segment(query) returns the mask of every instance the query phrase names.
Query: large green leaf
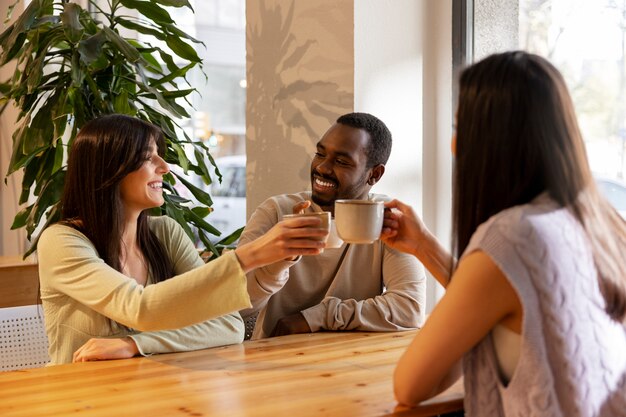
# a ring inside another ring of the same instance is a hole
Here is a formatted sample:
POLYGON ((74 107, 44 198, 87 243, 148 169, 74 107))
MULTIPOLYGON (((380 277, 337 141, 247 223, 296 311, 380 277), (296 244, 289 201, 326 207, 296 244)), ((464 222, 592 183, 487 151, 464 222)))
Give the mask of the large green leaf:
POLYGON ((190 200, 188 199, 175 194, 169 194, 169 201, 170 199, 173 203, 180 204, 185 204, 190 202, 190 200))
POLYGON ((168 197, 164 195, 164 196, 166 202, 165 206, 166 214, 176 220, 182 227, 186 233, 193 241, 194 235, 185 218, 183 210, 178 206, 174 203, 168 204, 168 197))
POLYGON ((166 65, 169 71, 172 72, 177 71, 178 67, 173 58, 171 55, 160 48, 156 48, 161 58, 166 65))
POLYGON ((13 43, 10 43, 8 48, 2 48, 3 52, 0 56, 0 66, 4 65, 10 61, 15 58, 15 57, 22 48, 24 43, 26 39, 26 34, 24 33, 17 34, 13 43))
POLYGON ((108 27, 104 27, 102 30, 107 39, 115 45, 128 61, 134 63, 140 60, 141 58, 139 51, 123 38, 119 34, 108 27))
POLYGON ((241 227, 222 239, 218 242, 217 241, 217 245, 230 245, 236 242, 240 237, 245 227, 241 227))
POLYGON ((129 96, 127 91, 123 90, 115 97, 113 102, 114 106, 114 112, 122 114, 131 114, 132 110, 129 101, 129 96))
POLYGON ((38 152, 52 142, 54 138, 54 126, 51 118, 52 108, 56 104, 57 96, 56 94, 47 100, 40 110, 34 116, 30 125, 29 133, 23 143, 23 152, 27 155, 38 152))
POLYGON ((150 27, 140 23, 126 19, 122 18, 118 18, 117 22, 121 25, 129 29, 134 30, 140 33, 153 36, 158 39, 164 40, 165 36, 162 30, 160 30, 154 27, 150 27))
POLYGON ((192 194, 199 202, 208 206, 212 206, 213 202, 209 194, 194 185, 188 181, 182 176, 176 173, 173 173, 180 182, 183 183, 192 194))
POLYGON ((70 72, 73 86, 79 88, 84 80, 85 74, 84 68, 80 64, 80 55, 78 50, 74 50, 72 55, 71 62, 71 67, 70 72))
POLYGON ((19 50, 26 39, 26 31, 28 31, 35 21, 42 9, 42 1, 38 0, 33 0, 20 16, 0 37, 0 45, 3 51, 0 55, 0 65, 3 65, 12 59, 19 50))
POLYGON ((43 186, 39 197, 34 204, 30 214, 27 220, 27 224, 26 229, 28 238, 30 238, 45 212, 52 206, 56 204, 60 199, 64 183, 65 171, 59 171, 50 178, 43 186))
POLYGON ((30 122, 30 117, 28 114, 25 118, 20 125, 13 135, 13 150, 7 174, 7 176, 13 173, 22 167, 26 161, 25 156, 23 152, 23 144, 26 134, 28 131, 28 126, 30 122))
POLYGON ((177 68, 174 70, 170 70, 170 74, 165 76, 160 79, 151 81, 150 84, 151 86, 156 87, 172 81, 177 78, 184 77, 189 70, 195 67, 196 63, 191 63, 181 68, 177 68))
POLYGON ((64 31, 67 37, 70 42, 75 43, 79 41, 82 37, 84 31, 84 27, 80 22, 80 15, 83 10, 78 4, 69 2, 64 4, 64 10, 61 14, 61 19, 64 25, 64 31))
POLYGON ((169 33, 173 35, 179 36, 182 39, 186 39, 190 40, 195 43, 202 45, 205 43, 191 36, 183 31, 179 29, 175 26, 171 24, 167 24, 169 25, 164 25, 164 27, 167 31, 169 33))
POLYGON ((103 31, 101 30, 96 33, 97 34, 91 36, 86 39, 82 40, 79 44, 78 49, 81 59, 85 64, 89 65, 93 63, 101 57, 102 51, 102 47, 107 38, 103 31))
POLYGON ((192 221, 195 225, 200 227, 204 230, 215 235, 220 236, 221 232, 207 222, 200 216, 196 214, 193 210, 190 209, 184 213, 187 215, 185 216, 188 220, 192 221))
POLYGON ((11 226, 11 230, 14 230, 25 226, 32 210, 34 204, 33 204, 21 210, 17 213, 11 226))
MULTIPOLYGON (((60 206, 58 202, 52 206, 50 210, 48 210, 46 217, 46 221, 43 226, 41 230, 45 230, 48 226, 57 222, 60 220, 61 211, 60 206)), ((24 259, 30 255, 36 250, 39 239, 41 235, 41 231, 33 240, 31 245, 24 255, 24 259)))
POLYGON ((186 174, 189 168, 189 161, 187 157, 184 149, 179 143, 173 142, 170 145, 171 147, 175 152, 178 158, 178 163, 186 174))
POLYGON ((154 2, 150 1, 132 0, 120 0, 120 3, 126 7, 136 10, 148 18, 157 23, 164 24, 173 24, 174 22, 168 12, 164 9, 154 2))
POLYGON ((23 172, 22 187, 21 194, 19 200, 19 205, 25 204, 30 196, 30 192, 31 188, 35 181, 39 168, 38 164, 32 163, 25 166, 23 172))
POLYGON ((206 248, 211 252, 213 257, 210 259, 214 259, 216 257, 220 256, 220 254, 218 250, 212 242, 207 238, 206 233, 200 229, 198 231, 198 235, 201 241, 204 243, 206 248))
POLYGON ((5 96, 11 91, 12 87, 13 86, 9 83, 0 83, 0 94, 5 95, 5 96))
POLYGON ((165 6, 178 7, 187 7, 193 11, 193 9, 191 5, 188 0, 153 0, 157 3, 161 4, 165 6))
POLYGON ((194 150, 194 155, 200 171, 200 176, 203 180, 206 185, 210 185, 212 183, 212 179, 211 174, 205 162, 203 153, 199 151, 196 146, 194 150))
POLYGON ((188 44, 179 37, 174 35, 168 35, 166 39, 166 43, 171 50, 179 56, 192 62, 200 62, 201 60, 192 46, 188 44))
POLYGON ((192 207, 191 209, 195 214, 201 218, 204 218, 208 215, 213 211, 213 209, 209 207, 195 206, 197 207, 192 207))
POLYGON ((165 25, 164 27, 169 29, 164 31, 163 28, 150 27, 140 23, 131 21, 127 19, 119 19, 119 23, 123 26, 130 29, 135 30, 143 34, 154 36, 157 39, 165 41, 169 48, 178 56, 193 62, 201 62, 194 48, 182 39, 186 38, 196 43, 201 43, 198 40, 188 35, 184 32, 179 30, 172 24, 165 25))
POLYGON ((62 167, 64 155, 64 149, 62 143, 58 142, 57 143, 55 149, 55 156, 54 163, 52 171, 52 175, 53 174, 60 170, 62 167))

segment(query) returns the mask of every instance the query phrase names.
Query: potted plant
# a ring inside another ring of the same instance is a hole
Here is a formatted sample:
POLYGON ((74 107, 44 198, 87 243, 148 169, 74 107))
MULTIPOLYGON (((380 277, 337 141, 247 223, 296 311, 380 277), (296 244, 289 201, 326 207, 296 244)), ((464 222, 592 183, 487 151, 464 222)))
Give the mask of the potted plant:
POLYGON ((207 234, 221 234, 205 218, 211 211, 212 201, 210 195, 186 179, 184 174, 193 173, 208 185, 212 180, 211 170, 222 180, 206 145, 183 132, 176 120, 190 117, 183 103, 191 107, 189 96, 196 90, 186 85, 185 75, 194 67, 201 67, 201 61, 192 45, 201 43, 176 27, 166 7, 191 7, 187 0, 109 0, 106 9, 101 8, 102 1, 88 0, 89 10, 66 0, 33 0, 16 21, 0 35, 0 66, 16 60, 17 68, 10 81, 0 84, 2 110, 12 101, 18 109, 19 115, 13 139, 13 150, 7 175, 23 170, 23 177, 20 205, 35 200, 16 215, 12 228, 24 227, 32 244, 25 257, 36 249, 40 223, 47 225, 58 220, 60 213, 59 202, 65 175, 64 160, 78 130, 88 121, 103 114, 118 113, 135 116, 159 126, 165 134, 167 145, 166 162, 180 168, 182 175, 174 170, 164 178, 165 202, 154 214, 165 214, 175 219, 194 240, 198 239, 217 257, 222 247, 236 240, 239 231, 213 245, 207 234), (182 198, 174 187, 177 183, 188 190, 199 203, 191 207, 189 200, 182 198), (152 37, 155 41, 141 41, 122 36, 121 30, 129 30, 152 37))

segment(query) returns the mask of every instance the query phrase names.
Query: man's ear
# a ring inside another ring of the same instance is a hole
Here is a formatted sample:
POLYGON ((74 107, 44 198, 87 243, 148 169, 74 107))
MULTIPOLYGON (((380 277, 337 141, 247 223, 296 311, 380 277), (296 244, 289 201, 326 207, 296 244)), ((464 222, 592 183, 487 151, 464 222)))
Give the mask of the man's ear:
POLYGON ((380 164, 375 166, 374 166, 371 170, 367 183, 371 186, 375 185, 381 178, 383 175, 385 171, 385 166, 384 164, 380 164))

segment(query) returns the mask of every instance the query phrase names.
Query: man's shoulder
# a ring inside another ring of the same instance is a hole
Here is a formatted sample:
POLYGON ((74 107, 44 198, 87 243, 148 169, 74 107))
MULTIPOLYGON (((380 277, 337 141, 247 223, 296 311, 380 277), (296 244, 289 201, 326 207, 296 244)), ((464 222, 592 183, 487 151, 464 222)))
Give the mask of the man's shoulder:
POLYGON ((294 205, 305 200, 310 199, 310 192, 305 191, 300 193, 275 195, 266 199, 256 208, 246 224, 240 243, 248 238, 251 232, 254 231, 252 235, 258 237, 259 233, 263 233, 276 223, 282 219, 283 215, 288 214, 292 214, 294 205))
POLYGON ((387 202, 392 200, 392 198, 385 194, 374 193, 370 193, 368 194, 368 198, 369 200, 382 201, 387 202))
POLYGON ((303 191, 296 193, 280 194, 270 197, 265 201, 267 202, 271 201, 280 205, 292 204, 311 199, 311 191, 303 191))
POLYGON ((303 191, 298 193, 284 194, 275 195, 265 200, 259 207, 266 210, 270 210, 275 211, 280 214, 291 213, 294 205, 303 201, 310 200, 311 198, 311 191, 303 191))

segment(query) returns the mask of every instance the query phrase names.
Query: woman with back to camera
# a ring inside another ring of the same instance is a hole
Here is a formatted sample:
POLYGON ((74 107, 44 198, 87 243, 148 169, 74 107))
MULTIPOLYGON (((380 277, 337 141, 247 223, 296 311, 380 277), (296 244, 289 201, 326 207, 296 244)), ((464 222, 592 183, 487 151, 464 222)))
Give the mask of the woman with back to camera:
POLYGON ((170 171, 164 160, 165 140, 159 128, 138 119, 121 115, 108 115, 89 122, 82 128, 71 146, 63 195, 61 221, 44 230, 38 245, 39 273, 51 364, 95 360, 126 358, 137 355, 191 350, 242 342, 244 332, 243 322, 237 311, 250 305, 246 287, 245 272, 299 254, 318 254, 322 244, 310 238, 325 234, 323 229, 307 227, 316 225, 315 219, 291 219, 278 224, 263 236, 205 265, 180 225, 167 216, 150 217, 145 210, 163 205, 162 176, 170 171))
POLYGON ((395 200, 387 205, 394 210, 386 214, 383 238, 389 246, 414 254, 448 290, 400 360, 394 374, 395 396, 401 404, 414 405, 443 391, 461 375, 461 358, 464 377, 466 416, 624 416, 626 411, 626 329, 623 323, 626 311, 626 223, 599 193, 589 168, 571 100, 562 76, 548 61, 523 51, 493 55, 467 68, 461 75, 455 147, 453 222, 453 241, 458 263, 446 252, 409 207, 395 200))

